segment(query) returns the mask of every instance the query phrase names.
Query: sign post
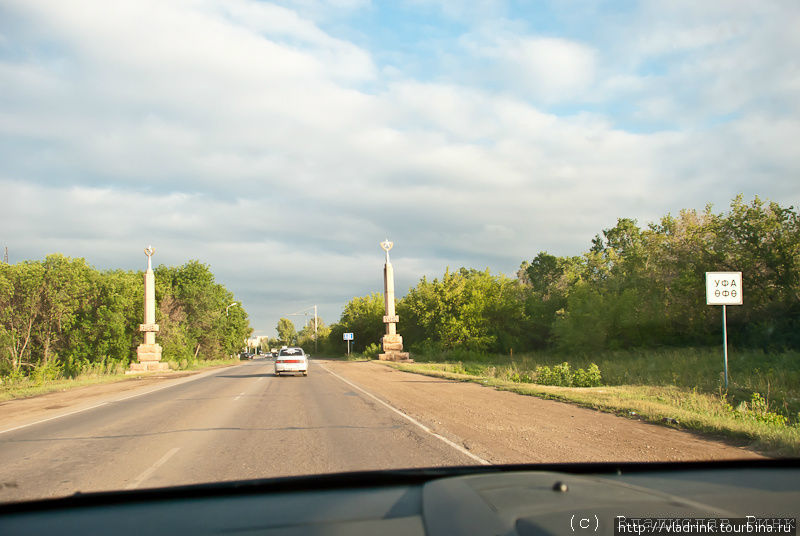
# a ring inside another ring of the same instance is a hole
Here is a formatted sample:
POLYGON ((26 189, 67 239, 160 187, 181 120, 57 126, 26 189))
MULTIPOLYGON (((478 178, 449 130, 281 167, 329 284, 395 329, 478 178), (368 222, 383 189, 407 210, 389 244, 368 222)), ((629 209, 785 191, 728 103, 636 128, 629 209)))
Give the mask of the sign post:
POLYGON ((706 272, 706 293, 707 305, 722 305, 723 339, 724 361, 724 371, 725 389, 728 390, 728 363, 727 340, 726 311, 727 305, 743 305, 742 272, 706 272))
POLYGON ((343 333, 343 340, 347 341, 347 354, 349 357, 350 353, 350 341, 353 340, 353 333, 343 333))

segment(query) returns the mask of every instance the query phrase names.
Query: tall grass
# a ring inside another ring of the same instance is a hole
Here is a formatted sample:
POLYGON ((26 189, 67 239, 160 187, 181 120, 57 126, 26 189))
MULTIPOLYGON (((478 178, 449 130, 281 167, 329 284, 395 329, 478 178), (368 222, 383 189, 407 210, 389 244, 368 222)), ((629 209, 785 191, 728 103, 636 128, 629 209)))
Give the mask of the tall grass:
POLYGON ((687 348, 669 348, 598 352, 589 354, 567 354, 551 352, 505 355, 491 355, 474 352, 459 351, 414 357, 419 362, 432 362, 456 365, 462 370, 451 369, 450 371, 486 375, 503 379, 532 372, 539 366, 556 366, 566 361, 574 368, 588 368, 593 362, 599 366, 604 385, 672 386, 725 397, 733 405, 751 401, 753 393, 761 394, 770 409, 797 421, 800 410, 800 352, 790 351, 767 353, 760 350, 742 349, 729 349, 728 363, 729 371, 729 387, 726 394, 724 389, 723 356, 721 347, 687 348))

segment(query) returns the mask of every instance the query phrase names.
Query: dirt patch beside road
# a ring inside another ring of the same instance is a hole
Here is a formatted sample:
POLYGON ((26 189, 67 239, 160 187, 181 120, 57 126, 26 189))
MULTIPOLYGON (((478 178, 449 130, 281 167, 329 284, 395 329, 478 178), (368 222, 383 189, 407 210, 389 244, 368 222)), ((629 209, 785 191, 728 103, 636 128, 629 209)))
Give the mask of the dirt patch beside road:
POLYGON ((473 383, 441 379, 399 371, 375 362, 346 362, 328 361, 323 364, 330 370, 344 377, 429 427, 436 432, 492 463, 533 463, 627 461, 678 461, 735 459, 762 457, 755 452, 718 441, 703 438, 691 433, 650 424, 560 402, 496 390, 473 383))

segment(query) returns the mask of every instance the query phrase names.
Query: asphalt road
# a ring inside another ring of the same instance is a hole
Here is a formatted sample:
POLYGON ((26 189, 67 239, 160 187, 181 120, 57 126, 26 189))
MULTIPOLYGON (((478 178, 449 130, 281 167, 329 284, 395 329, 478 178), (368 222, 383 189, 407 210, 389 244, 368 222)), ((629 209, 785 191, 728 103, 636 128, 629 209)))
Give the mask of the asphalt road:
POLYGON ((0 433, 0 502, 65 495, 77 492, 155 487, 217 481, 362 470, 472 464, 476 461, 430 434, 312 361, 308 377, 274 377, 272 361, 255 360, 147 394, 111 401, 93 409, 0 433))

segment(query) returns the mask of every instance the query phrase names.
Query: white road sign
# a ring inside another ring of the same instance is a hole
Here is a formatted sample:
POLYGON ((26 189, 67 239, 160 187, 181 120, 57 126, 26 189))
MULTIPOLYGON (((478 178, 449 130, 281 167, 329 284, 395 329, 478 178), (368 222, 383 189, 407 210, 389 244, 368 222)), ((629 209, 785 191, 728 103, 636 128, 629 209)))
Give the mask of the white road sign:
POLYGON ((343 340, 353 340, 353 333, 343 333, 343 340))
POLYGON ((707 305, 743 305, 742 296, 742 272, 706 272, 706 285, 707 305))

